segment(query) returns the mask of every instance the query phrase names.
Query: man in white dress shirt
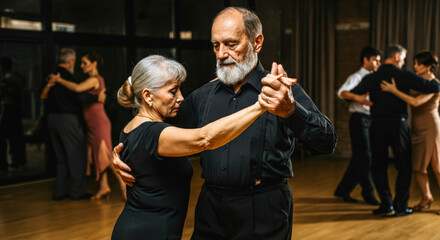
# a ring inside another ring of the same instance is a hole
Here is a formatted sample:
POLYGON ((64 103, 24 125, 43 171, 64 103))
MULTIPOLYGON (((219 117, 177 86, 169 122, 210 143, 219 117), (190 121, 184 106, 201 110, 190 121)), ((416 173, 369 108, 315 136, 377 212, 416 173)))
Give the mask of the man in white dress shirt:
POLYGON ((357 203, 356 199, 350 197, 350 194, 357 184, 360 184, 362 188, 362 196, 365 202, 372 205, 379 205, 374 194, 374 188, 372 182, 370 169, 371 167, 371 155, 369 137, 369 127, 371 123, 370 112, 370 106, 371 102, 368 99, 368 95, 357 96, 350 93, 349 91, 359 84, 364 76, 377 70, 380 65, 381 52, 369 45, 361 50, 360 60, 362 67, 356 72, 350 75, 345 82, 340 88, 337 93, 339 98, 352 101, 349 106, 349 111, 352 113, 349 122, 349 128, 351 141, 352 157, 344 175, 341 181, 335 191, 334 196, 342 198, 345 202, 357 203))

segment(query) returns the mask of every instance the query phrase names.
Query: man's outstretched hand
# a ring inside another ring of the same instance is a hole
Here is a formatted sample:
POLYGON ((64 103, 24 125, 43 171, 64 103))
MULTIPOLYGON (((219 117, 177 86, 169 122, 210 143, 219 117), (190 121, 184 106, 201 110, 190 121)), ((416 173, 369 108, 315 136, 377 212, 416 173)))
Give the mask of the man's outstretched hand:
POLYGON ((120 156, 120 152, 122 151, 123 145, 124 144, 120 143, 113 149, 113 160, 112 162, 116 172, 122 179, 126 185, 132 187, 134 182, 135 182, 135 178, 127 172, 131 172, 131 168, 123 162, 121 161, 120 156))

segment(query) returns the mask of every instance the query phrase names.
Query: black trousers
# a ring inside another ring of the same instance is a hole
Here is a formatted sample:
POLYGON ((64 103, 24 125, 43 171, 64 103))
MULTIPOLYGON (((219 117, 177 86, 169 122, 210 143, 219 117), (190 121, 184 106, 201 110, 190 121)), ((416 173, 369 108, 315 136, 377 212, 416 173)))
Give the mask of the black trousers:
POLYGON ((402 211, 408 206, 409 190, 411 179, 412 168, 411 155, 411 140, 409 128, 405 118, 387 118, 385 119, 378 119, 373 120, 370 129, 371 144, 373 161, 372 162, 372 174, 374 183, 379 194, 381 202, 380 207, 386 208, 389 207, 394 206, 396 211, 402 211), (388 156, 388 147, 392 148, 394 156, 394 163, 398 173, 396 181, 394 204, 393 202, 388 180, 388 166, 391 161, 388 156))
POLYGON ((63 197, 69 194, 69 180, 71 180, 72 189, 71 190, 70 195, 73 199, 78 198, 85 194, 86 186, 86 165, 87 161, 86 144, 86 140, 81 122, 77 116, 73 114, 59 114, 49 113, 48 118, 48 127, 49 133, 56 159, 56 182, 53 197, 58 198, 63 197))
POLYGON ((349 128, 351 140, 352 157, 343 177, 335 192, 339 195, 349 195, 359 183, 362 188, 362 195, 374 195, 374 189, 371 174, 371 153, 369 131, 371 123, 371 116, 360 113, 352 113, 349 122, 349 128))
POLYGON ((15 104, 4 104, 4 112, 0 122, 0 169, 7 169, 7 141, 9 141, 11 156, 12 154, 12 167, 18 167, 23 166, 26 162, 26 152, 25 143, 23 135, 22 117, 21 110, 21 103, 16 102, 15 104))
POLYGON ((257 240, 261 239, 282 240, 290 240, 292 231, 293 201, 290 187, 285 179, 280 182, 275 184, 266 185, 258 186, 253 189, 231 189, 214 186, 210 186, 205 183, 202 188, 197 204, 195 212, 195 227, 191 240, 257 240))

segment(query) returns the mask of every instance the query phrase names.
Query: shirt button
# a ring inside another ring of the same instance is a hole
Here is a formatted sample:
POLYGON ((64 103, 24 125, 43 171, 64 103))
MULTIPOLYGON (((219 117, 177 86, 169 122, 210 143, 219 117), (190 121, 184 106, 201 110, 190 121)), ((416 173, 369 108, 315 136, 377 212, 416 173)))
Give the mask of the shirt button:
POLYGON ((223 146, 223 149, 227 149, 227 146, 223 146))
POLYGON ((231 100, 236 101, 236 98, 235 97, 231 100))
POLYGON ((220 168, 224 171, 227 169, 224 167, 220 168))

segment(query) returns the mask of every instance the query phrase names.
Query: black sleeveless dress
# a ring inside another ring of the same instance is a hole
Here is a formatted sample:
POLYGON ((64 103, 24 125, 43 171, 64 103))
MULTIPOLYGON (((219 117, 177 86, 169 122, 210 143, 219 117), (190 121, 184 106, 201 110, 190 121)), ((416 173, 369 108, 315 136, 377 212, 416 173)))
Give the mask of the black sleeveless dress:
POLYGON ((125 145, 120 155, 122 160, 129 165, 132 171, 131 174, 137 179, 132 188, 127 185, 127 202, 113 229, 112 239, 116 240, 125 239, 129 240, 142 239, 156 240, 163 239, 181 239, 182 232, 188 206, 190 183, 192 175, 192 166, 186 158, 170 158, 162 157, 157 155, 158 140, 163 129, 171 125, 166 123, 158 122, 145 122, 128 133, 121 132, 120 141, 125 145))

